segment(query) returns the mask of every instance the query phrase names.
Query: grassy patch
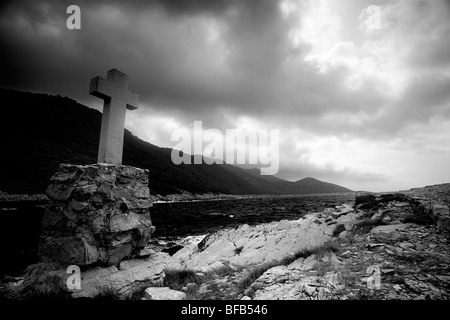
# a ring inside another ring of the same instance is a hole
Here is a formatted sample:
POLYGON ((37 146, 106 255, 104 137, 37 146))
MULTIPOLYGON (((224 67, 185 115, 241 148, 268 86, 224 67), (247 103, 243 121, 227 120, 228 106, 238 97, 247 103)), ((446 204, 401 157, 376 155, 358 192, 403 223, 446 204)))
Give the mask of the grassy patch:
MULTIPOLYGON (((121 300, 121 295, 119 294, 119 290, 111 286, 107 286, 100 291, 100 293, 95 296, 94 300, 121 300)), ((122 297, 122 300, 126 298, 124 297, 122 297)))
POLYGON ((317 259, 322 257, 328 253, 332 252, 335 253, 339 253, 341 249, 340 242, 342 240, 332 240, 323 244, 322 246, 311 249, 308 249, 299 251, 293 255, 285 258, 279 263, 276 265, 287 265, 300 258, 306 258, 313 254, 317 255, 317 259))
POLYGON ((163 285, 160 283, 155 283, 152 281, 148 280, 139 283, 139 286, 135 287, 131 295, 125 297, 125 300, 140 300, 144 295, 145 290, 150 287, 159 287, 163 285))
POLYGON ((313 251, 315 250, 301 250, 292 255, 286 257, 279 262, 275 263, 275 265, 288 265, 300 258, 306 258, 315 252, 313 251))
POLYGON ((266 263, 262 265, 254 267, 254 268, 249 271, 242 280, 238 282, 237 287, 239 291, 242 291, 249 287, 252 283, 268 270, 273 267, 274 267, 280 264, 278 263, 272 262, 274 263, 266 263))
POLYGON ((331 252, 335 253, 339 253, 340 251, 340 242, 337 240, 334 240, 327 242, 323 245, 310 251, 311 253, 316 255, 318 259, 322 257, 331 252))
POLYGON ((234 267, 233 269, 229 263, 225 262, 224 261, 224 266, 220 268, 205 274, 208 277, 214 277, 214 275, 216 275, 220 277, 222 277, 233 274, 237 272, 241 269, 243 268, 239 267, 234 267))
POLYGON ((165 270, 165 279, 163 285, 177 291, 183 291, 183 287, 187 287, 187 284, 192 283, 196 284, 199 288, 203 285, 207 284, 208 294, 206 298, 203 293, 197 293, 197 289, 189 289, 186 291, 187 295, 187 300, 205 299, 205 298, 212 299, 216 299, 225 298, 220 286, 214 282, 217 279, 232 275, 242 270, 240 267, 232 267, 229 263, 224 263, 224 266, 218 269, 208 272, 203 273, 198 276, 196 272, 189 270, 165 270))
POLYGON ((188 270, 165 270, 164 286, 169 287, 174 290, 179 290, 180 292, 184 286, 189 283, 194 283, 198 285, 202 284, 205 280, 204 277, 198 276, 194 271, 188 270))

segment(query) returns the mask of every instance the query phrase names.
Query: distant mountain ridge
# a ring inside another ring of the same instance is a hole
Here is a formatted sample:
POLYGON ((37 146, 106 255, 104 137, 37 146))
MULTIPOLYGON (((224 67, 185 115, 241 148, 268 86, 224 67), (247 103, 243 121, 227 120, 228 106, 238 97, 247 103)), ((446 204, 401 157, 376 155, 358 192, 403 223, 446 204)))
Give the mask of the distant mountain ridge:
POLYGON ((321 181, 314 178, 308 177, 294 182, 294 189, 299 193, 324 193, 345 192, 349 192, 350 190, 344 187, 334 184, 326 182, 321 181))
MULTIPOLYGON (((0 159, 0 190, 11 193, 41 193, 45 191, 51 177, 56 171, 60 163, 89 164, 96 162, 102 114, 98 111, 79 104, 75 100, 65 97, 25 92, 0 88, 0 98, 3 103, 2 112, 4 123, 0 128, 0 144, 2 152, 0 159)), ((261 176, 258 169, 245 169, 225 164, 176 165, 172 163, 171 156, 172 149, 158 147, 142 140, 125 129, 123 164, 149 169, 149 187, 152 194, 177 194, 187 191, 194 194, 219 193, 240 195, 245 194, 303 194, 352 192, 349 189, 312 178, 305 178, 293 183, 273 176, 261 176)))

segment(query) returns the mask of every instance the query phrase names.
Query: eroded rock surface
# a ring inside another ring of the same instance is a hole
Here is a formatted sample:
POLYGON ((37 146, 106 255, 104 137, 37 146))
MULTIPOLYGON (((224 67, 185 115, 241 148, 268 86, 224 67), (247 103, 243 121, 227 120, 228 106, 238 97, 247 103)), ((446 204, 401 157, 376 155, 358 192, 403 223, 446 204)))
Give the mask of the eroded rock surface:
POLYGON ((146 246, 155 228, 151 223, 149 208, 153 205, 149 199, 148 178, 148 170, 127 166, 119 166, 103 164, 85 165, 75 165, 63 164, 51 179, 51 183, 46 192, 50 200, 44 214, 39 251, 40 258, 45 261, 52 261, 83 266, 101 262, 108 265, 114 265, 125 259, 131 258, 137 255, 140 250, 146 246))
POLYGON ((347 237, 335 240, 339 247, 336 253, 330 252, 318 258, 315 253, 306 258, 301 258, 288 265, 277 266, 269 269, 251 284, 245 293, 245 298, 262 299, 359 299, 444 300, 450 300, 450 258, 448 226, 446 222, 448 207, 444 205, 437 205, 428 198, 412 197, 402 194, 384 194, 383 196, 365 195, 357 199, 359 208, 367 208, 347 237), (363 230, 370 225, 368 231, 363 230))
MULTIPOLYGON (((122 294, 133 291, 149 279, 161 284, 164 276, 163 269, 195 271, 190 276, 189 283, 175 284, 177 291, 183 291, 187 296, 177 293, 176 299, 309 299, 372 299, 435 300, 450 299, 450 235, 448 225, 449 206, 439 197, 428 197, 415 190, 414 194, 402 193, 367 194, 357 195, 354 206, 346 205, 311 213, 298 220, 276 222, 254 226, 243 225, 237 228, 222 230, 203 237, 189 237, 173 246, 167 246, 171 254, 159 253, 148 247, 139 251, 149 257, 142 260, 130 260, 102 269, 92 269, 83 273, 83 279, 94 288, 101 284, 111 284, 122 294)), ((43 283, 60 283, 64 277, 47 271, 43 283)), ((84 294, 78 293, 79 296, 90 296, 99 292, 85 289, 84 294)), ((14 294, 14 287, 27 280, 22 278, 9 286, 14 294)), ((43 275, 38 266, 28 271, 43 275)), ((51 270, 63 271, 53 266, 51 270)), ((440 190, 436 185, 433 190, 440 190)))
POLYGON ((167 267, 169 269, 182 270, 186 269, 204 272, 222 268, 224 263, 230 263, 235 266, 258 265, 279 261, 302 251, 313 249, 322 245, 333 238, 336 229, 339 224, 350 229, 357 215, 349 205, 318 213, 309 214, 299 220, 291 221, 282 221, 254 226, 244 225, 234 229, 226 229, 207 236, 200 243, 191 245, 184 248, 171 257, 167 267))
POLYGON ((58 263, 41 263, 29 266, 23 276, 17 279, 15 283, 7 284, 6 289, 3 293, 5 297, 13 300, 35 298, 40 296, 44 296, 49 293, 53 294, 58 293, 57 298, 62 298, 63 296, 75 298, 95 298, 107 294, 119 298, 125 298, 129 297, 136 291, 144 289, 150 285, 162 285, 164 280, 164 270, 168 254, 155 252, 144 259, 135 259, 122 261, 118 266, 100 267, 90 268, 81 272, 81 288, 68 288, 67 282, 72 273, 68 273, 66 268, 58 263))

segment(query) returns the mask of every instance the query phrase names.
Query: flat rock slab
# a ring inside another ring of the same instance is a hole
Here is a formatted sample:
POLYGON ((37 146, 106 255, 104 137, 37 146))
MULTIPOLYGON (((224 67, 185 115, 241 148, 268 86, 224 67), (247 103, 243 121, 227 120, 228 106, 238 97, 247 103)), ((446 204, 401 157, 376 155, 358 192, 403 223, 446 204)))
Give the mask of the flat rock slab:
POLYGON ((408 202, 401 202, 399 203, 394 203, 394 206, 397 207, 407 207, 412 205, 408 202))
POLYGON ((56 269, 50 264, 38 264, 30 266, 24 282, 42 293, 51 292, 57 288, 61 289, 67 292, 74 298, 93 298, 106 292, 114 292, 119 297, 125 297, 130 295, 135 291, 141 289, 143 284, 148 284, 158 285, 162 284, 165 276, 164 270, 167 259, 169 255, 165 253, 156 253, 145 259, 138 259, 123 261, 117 266, 111 266, 104 268, 98 267, 85 271, 81 272, 81 289, 67 289, 67 281, 71 274, 66 272, 66 270, 56 269))
POLYGON ((145 259, 138 259, 122 261, 117 269, 115 266, 104 269, 104 268, 93 269, 81 274, 81 279, 82 287, 80 291, 74 291, 71 296, 75 298, 84 297, 94 297, 106 288, 111 288, 119 293, 119 295, 124 296, 131 294, 136 289, 140 282, 146 281, 156 284, 161 284, 164 279, 164 270, 166 261, 170 255, 163 253, 157 253, 145 259))
MULTIPOLYGON (((254 226, 244 225, 234 229, 225 229, 207 236, 204 240, 197 245, 187 246, 172 256, 167 266, 168 269, 181 270, 191 270, 203 272, 210 271, 223 267, 223 262, 238 266, 257 265, 279 261, 285 258, 293 256, 297 253, 319 247, 332 239, 336 225, 316 224, 317 214, 310 214, 298 220, 276 222, 254 226)), ((351 212, 336 219, 338 224, 351 225, 357 216, 356 212, 351 212)))
POLYGON ((150 287, 145 290, 145 299, 148 300, 184 300, 186 297, 186 293, 170 289, 169 287, 150 287))

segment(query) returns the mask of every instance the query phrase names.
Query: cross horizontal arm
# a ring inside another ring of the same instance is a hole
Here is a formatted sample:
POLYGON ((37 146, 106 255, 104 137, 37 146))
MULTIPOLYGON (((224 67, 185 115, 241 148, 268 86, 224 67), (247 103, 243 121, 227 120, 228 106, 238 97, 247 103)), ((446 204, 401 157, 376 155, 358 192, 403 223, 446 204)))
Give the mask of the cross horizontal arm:
POLYGON ((118 95, 122 97, 126 103, 126 108, 129 110, 134 110, 138 108, 139 95, 132 92, 125 87, 117 85, 104 78, 98 76, 91 79, 90 88, 89 93, 94 96, 102 99, 107 101, 118 95))
POLYGON ((89 93, 94 96, 100 98, 104 100, 110 100, 113 93, 113 92, 109 82, 101 77, 98 76, 91 79, 89 93))
POLYGON ((127 99, 128 103, 126 104, 126 108, 129 110, 134 110, 138 109, 139 97, 139 95, 128 91, 128 95, 127 99))

